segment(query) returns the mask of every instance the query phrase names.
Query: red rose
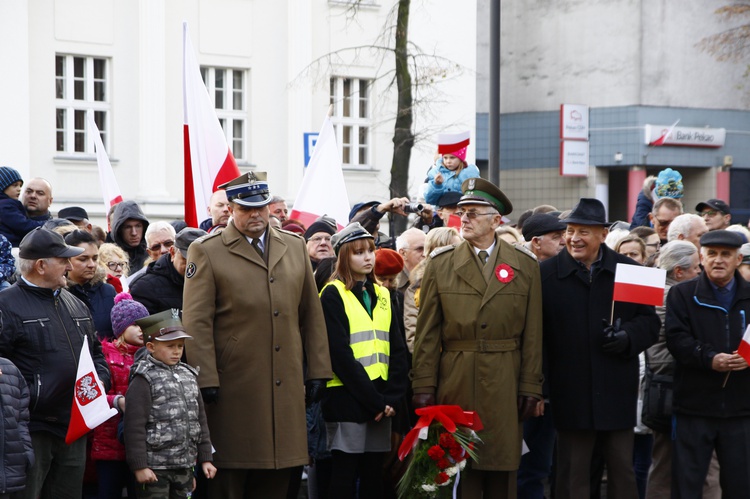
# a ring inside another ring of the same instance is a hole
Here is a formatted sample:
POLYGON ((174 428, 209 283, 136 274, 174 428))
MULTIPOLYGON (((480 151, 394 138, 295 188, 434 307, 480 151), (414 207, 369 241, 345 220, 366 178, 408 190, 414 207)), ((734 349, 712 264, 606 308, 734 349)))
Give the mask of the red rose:
POLYGON ((450 478, 445 472, 439 472, 435 480, 435 483, 439 485, 447 482, 450 478))
POLYGON ((437 466, 441 469, 445 469, 451 466, 452 466, 452 464, 449 460, 445 458, 442 458, 437 461, 437 466))
POLYGON ((445 448, 451 448, 457 445, 456 441, 454 437, 451 433, 441 433, 439 440, 439 445, 445 448))
POLYGON ((432 459, 436 461, 437 461, 445 455, 445 451, 439 446, 437 445, 433 445, 427 452, 428 456, 432 459))
POLYGON ((449 449, 450 456, 456 461, 463 460, 464 454, 464 450, 459 446, 455 447, 453 447, 449 449))

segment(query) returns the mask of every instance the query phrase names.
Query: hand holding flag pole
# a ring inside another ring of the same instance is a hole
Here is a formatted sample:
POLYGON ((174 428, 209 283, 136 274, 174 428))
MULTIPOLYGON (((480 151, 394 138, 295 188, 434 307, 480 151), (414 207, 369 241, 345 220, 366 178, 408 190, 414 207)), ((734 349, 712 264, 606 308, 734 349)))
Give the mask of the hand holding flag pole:
POLYGON ((747 364, 750 364, 750 326, 748 326, 745 331, 742 340, 741 338, 740 344, 734 354, 738 354, 745 362, 745 366, 729 366, 730 370, 726 374, 722 386, 723 389, 728 381, 730 375, 732 371, 737 370, 742 370, 747 368, 747 364))

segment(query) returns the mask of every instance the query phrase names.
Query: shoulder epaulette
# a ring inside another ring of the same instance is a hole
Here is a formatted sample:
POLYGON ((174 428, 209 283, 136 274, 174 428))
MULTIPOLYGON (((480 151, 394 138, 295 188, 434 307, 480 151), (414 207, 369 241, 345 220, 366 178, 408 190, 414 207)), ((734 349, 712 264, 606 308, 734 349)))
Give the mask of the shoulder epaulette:
POLYGON ((436 249, 431 252, 429 256, 430 258, 434 258, 449 251, 455 250, 456 246, 457 245, 453 244, 451 245, 443 246, 436 249))
POLYGON ((535 260, 537 260, 537 256, 522 244, 516 244, 518 245, 514 245, 515 249, 525 254, 531 258, 535 260))
POLYGON ((302 235, 296 233, 283 229, 277 229, 279 228, 275 229, 285 234, 294 236, 298 238, 303 238, 302 235))
POLYGON ((221 232, 215 232, 213 233, 204 235, 197 238, 193 241, 199 244, 203 243, 203 242, 220 235, 221 232))

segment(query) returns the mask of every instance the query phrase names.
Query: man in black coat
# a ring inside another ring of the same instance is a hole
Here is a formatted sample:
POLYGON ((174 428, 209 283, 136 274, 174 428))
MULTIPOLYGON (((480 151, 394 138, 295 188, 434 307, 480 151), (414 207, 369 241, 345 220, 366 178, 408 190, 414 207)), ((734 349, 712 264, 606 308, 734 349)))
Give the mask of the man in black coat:
POLYGON ((633 447, 633 429, 635 425, 639 375, 638 354, 657 341, 660 323, 653 306, 619 302, 612 304, 616 263, 637 264, 632 260, 609 249, 604 243, 608 230, 604 206, 596 199, 582 198, 566 220, 566 250, 541 263, 545 354, 547 359, 551 406, 558 437, 556 499, 589 497, 590 465, 595 444, 601 445, 608 472, 608 495, 609 499, 638 497, 632 463, 633 447))
POLYGON ((716 229, 702 236, 700 254, 704 272, 696 278, 674 285, 668 293, 665 324, 667 347, 676 360, 673 409, 674 416, 673 431, 675 436, 672 469, 672 497, 700 498, 712 453, 716 451, 720 468, 720 480, 723 498, 749 497, 750 491, 750 372, 747 361, 737 353, 750 315, 750 285, 736 270, 742 260, 739 250, 744 240, 739 233, 716 229))
POLYGON ((180 231, 175 238, 175 244, 169 248, 169 252, 150 264, 144 273, 135 278, 130 284, 130 293, 135 300, 143 304, 151 315, 173 308, 182 310, 183 299, 184 277, 186 269, 188 247, 194 240, 208 234, 203 230, 188 227, 180 231))

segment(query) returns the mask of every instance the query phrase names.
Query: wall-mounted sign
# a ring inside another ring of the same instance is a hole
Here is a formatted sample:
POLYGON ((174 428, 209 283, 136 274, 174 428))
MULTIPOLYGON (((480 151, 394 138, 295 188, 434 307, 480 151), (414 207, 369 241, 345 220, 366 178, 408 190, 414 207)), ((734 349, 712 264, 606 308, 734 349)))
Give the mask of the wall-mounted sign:
POLYGON ((661 145, 695 147, 703 147, 716 148, 721 147, 725 144, 726 130, 723 128, 704 128, 682 127, 675 127, 670 131, 671 125, 651 125, 647 124, 645 127, 645 144, 650 145, 657 145, 660 141, 661 145), (665 134, 667 135, 663 142, 660 140, 665 134))
POLYGON ((315 133, 303 133, 304 150, 304 163, 305 167, 307 167, 311 158, 311 156, 319 135, 316 131, 315 133))
POLYGON ((560 158, 560 176, 588 176, 589 166, 589 145, 588 141, 566 140, 561 141, 560 158))
POLYGON ((589 136, 589 107, 585 105, 562 104, 560 114, 560 138, 566 140, 588 140, 589 136))

